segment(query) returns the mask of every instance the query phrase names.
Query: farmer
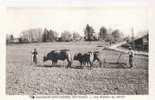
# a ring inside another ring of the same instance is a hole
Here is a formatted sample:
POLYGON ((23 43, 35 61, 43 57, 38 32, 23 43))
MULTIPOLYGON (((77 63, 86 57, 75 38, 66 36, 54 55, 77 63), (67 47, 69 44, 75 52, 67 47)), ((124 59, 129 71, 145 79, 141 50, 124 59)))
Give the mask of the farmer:
POLYGON ((32 55, 33 57, 32 56, 33 63, 37 64, 37 57, 38 53, 36 49, 34 49, 33 53, 32 51, 32 55))
POLYGON ((132 67, 133 67, 133 62, 134 52, 130 46, 129 48, 129 52, 128 50, 129 58, 129 66, 132 67))

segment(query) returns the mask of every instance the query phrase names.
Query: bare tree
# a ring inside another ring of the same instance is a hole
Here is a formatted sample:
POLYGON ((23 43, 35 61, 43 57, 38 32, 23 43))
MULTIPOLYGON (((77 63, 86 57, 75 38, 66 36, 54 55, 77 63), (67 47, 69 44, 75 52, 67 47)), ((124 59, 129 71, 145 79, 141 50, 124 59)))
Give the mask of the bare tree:
POLYGON ((112 36, 114 37, 114 41, 116 42, 121 41, 122 37, 122 36, 121 32, 117 29, 112 32, 112 36))
POLYGON ((35 29, 31 29, 22 31, 21 33, 21 37, 20 37, 23 42, 37 42, 41 41, 42 28, 41 30, 41 28, 37 28, 35 29))
POLYGON ((73 40, 77 41, 81 39, 82 38, 80 34, 75 32, 73 34, 73 40))
POLYGON ((61 33, 61 40, 63 41, 67 41, 67 42, 72 40, 72 35, 69 31, 65 31, 61 33))

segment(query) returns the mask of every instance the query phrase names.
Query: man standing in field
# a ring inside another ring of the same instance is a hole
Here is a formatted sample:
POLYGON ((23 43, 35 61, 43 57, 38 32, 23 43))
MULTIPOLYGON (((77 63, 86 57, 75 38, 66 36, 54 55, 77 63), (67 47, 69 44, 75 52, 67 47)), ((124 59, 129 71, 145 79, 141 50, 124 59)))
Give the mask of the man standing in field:
POLYGON ((128 51, 129 57, 129 66, 132 67, 133 67, 133 64, 134 52, 130 46, 129 48, 129 53, 128 51))
POLYGON ((36 49, 34 49, 33 53, 32 51, 32 55, 33 57, 32 56, 33 63, 37 64, 37 57, 38 53, 36 49))

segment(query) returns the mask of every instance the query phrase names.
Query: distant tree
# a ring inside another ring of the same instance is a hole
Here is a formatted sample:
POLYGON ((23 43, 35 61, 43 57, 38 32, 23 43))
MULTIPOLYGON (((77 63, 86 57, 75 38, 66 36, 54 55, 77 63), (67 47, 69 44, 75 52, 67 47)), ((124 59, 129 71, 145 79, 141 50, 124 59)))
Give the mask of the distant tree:
POLYGON ((54 38, 55 42, 58 38, 58 33, 55 31, 53 31, 54 38))
POLYGON ((100 39, 105 40, 105 39, 107 36, 107 29, 105 27, 101 27, 100 29, 99 36, 100 39))
POLYGON ((19 39, 19 43, 22 43, 23 42, 21 36, 19 39))
POLYGON ((122 38, 122 36, 120 35, 122 35, 119 30, 114 30, 112 33, 113 38, 114 36, 114 41, 117 42, 121 40, 122 38))
POLYGON ((61 33, 61 39, 62 41, 66 41, 67 42, 72 40, 72 35, 69 31, 65 31, 61 33))
POLYGON ((7 34, 6 37, 6 43, 8 44, 13 42, 14 38, 13 34, 9 35, 11 34, 7 34))
POLYGON ((122 39, 128 43, 131 41, 131 37, 129 36, 127 36, 122 39))
POLYGON ((58 35, 55 31, 51 30, 50 30, 46 33, 48 33, 47 36, 47 40, 50 41, 56 41, 58 37, 58 35))
POLYGON ((90 41, 92 41, 94 37, 93 37, 95 32, 94 31, 93 27, 89 26, 89 24, 87 24, 85 29, 84 32, 85 36, 85 40, 90 41))
POLYGON ((42 41, 45 42, 52 41, 50 42, 55 41, 56 41, 58 37, 58 36, 57 32, 53 31, 52 29, 48 30, 45 28, 43 33, 42 36, 42 41))
POLYGON ((105 41, 110 43, 110 44, 115 42, 114 38, 112 34, 107 34, 106 39, 105 37, 105 41))
POLYGON ((48 38, 48 30, 45 28, 42 35, 42 40, 43 42, 47 42, 48 38))
POLYGON ((75 32, 73 34, 73 40, 77 40, 76 41, 81 39, 82 38, 80 34, 75 32))
POLYGON ((14 37, 12 33, 10 36, 10 40, 14 40, 14 37))
POLYGON ((98 41, 99 39, 99 34, 93 34, 93 41, 98 41))
POLYGON ((23 43, 24 42, 37 42, 41 41, 42 35, 41 37, 42 31, 42 29, 40 28, 34 28, 36 29, 31 29, 22 31, 20 37, 23 43))
POLYGON ((42 40, 42 29, 40 28, 36 28, 38 29, 34 29, 35 33, 36 34, 33 33, 35 37, 35 40, 39 42, 43 41, 42 40))
POLYGON ((10 43, 9 42, 9 35, 7 33, 6 38, 6 44, 10 43))

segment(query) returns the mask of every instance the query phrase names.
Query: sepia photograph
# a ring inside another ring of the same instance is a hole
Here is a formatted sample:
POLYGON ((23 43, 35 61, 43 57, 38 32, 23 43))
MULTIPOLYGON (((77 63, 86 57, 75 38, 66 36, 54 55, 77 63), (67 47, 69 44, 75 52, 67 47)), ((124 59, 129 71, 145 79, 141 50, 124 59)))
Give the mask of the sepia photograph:
POLYGON ((48 3, 44 4, 38 3, 7 3, 5 6, 5 11, 7 22, 7 27, 5 43, 6 47, 6 76, 5 89, 6 95, 149 95, 149 37, 148 14, 148 6, 144 3, 111 3, 107 2, 103 3, 73 3, 56 4, 48 3))

